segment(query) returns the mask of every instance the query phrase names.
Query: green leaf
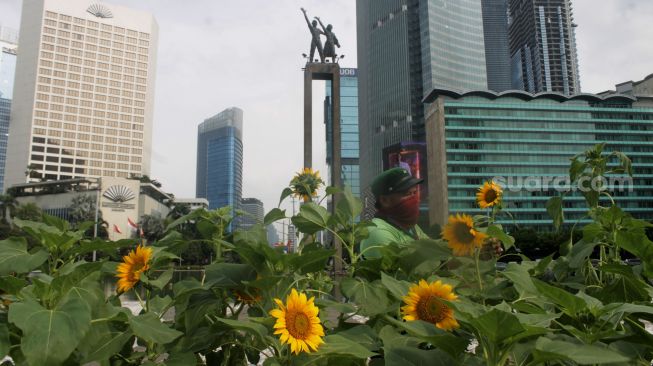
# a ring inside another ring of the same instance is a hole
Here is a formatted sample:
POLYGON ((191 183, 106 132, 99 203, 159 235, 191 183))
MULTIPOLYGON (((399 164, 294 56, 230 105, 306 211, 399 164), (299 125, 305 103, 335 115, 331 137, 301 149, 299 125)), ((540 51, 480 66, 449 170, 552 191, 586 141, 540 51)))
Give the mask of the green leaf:
POLYGON ((64 362, 78 345, 90 327, 91 315, 87 304, 78 298, 70 298, 69 300, 60 304, 53 310, 46 309, 34 302, 14 303, 9 310, 9 321, 13 323, 24 332, 21 344, 21 349, 29 364, 46 366, 51 365, 58 365, 64 362))
POLYGON ((249 333, 258 337, 262 341, 264 341, 266 336, 269 334, 266 327, 260 324, 245 320, 235 320, 227 319, 216 317, 215 320, 224 324, 233 329, 243 330, 249 333))
POLYGON ((503 244, 506 250, 507 250, 514 246, 515 239, 511 236, 505 233, 501 225, 497 224, 492 224, 487 229, 486 234, 492 237, 500 240, 503 244))
POLYGON ((247 264, 225 263, 213 263, 205 268, 205 284, 210 287, 214 286, 217 287, 225 287, 230 288, 242 286, 242 281, 252 281, 256 279, 256 271, 251 265, 247 264))
POLYGON ((133 316, 129 318, 130 325, 135 335, 147 341, 163 345, 172 342, 184 333, 171 328, 167 325, 161 322, 155 314, 151 313, 146 313, 138 316, 133 316))
POLYGON ((291 258, 290 263, 299 273, 304 274, 312 272, 320 271, 324 269, 329 258, 334 255, 336 251, 333 249, 316 249, 308 251, 304 251, 299 255, 291 258))
POLYGON ((165 366, 186 366, 193 365, 197 364, 197 359, 194 353, 190 352, 188 353, 172 353, 165 361, 165 366))
POLYGON ((553 225, 557 231, 564 222, 564 216, 562 208, 562 196, 554 196, 549 199, 546 204, 546 208, 549 215, 553 220, 553 225))
POLYGON ((7 356, 11 345, 9 337, 9 332, 7 324, 3 323, 0 323, 0 359, 2 359, 6 356, 7 356))
MULTIPOLYGON (((440 262, 452 258, 452 252, 443 240, 420 239, 410 243, 401 249, 399 256, 399 267, 410 274, 419 276, 424 275, 429 275, 438 266, 440 262)), ((385 246, 382 250, 391 248, 389 246, 385 246)))
POLYGON ((640 258, 643 264, 644 272, 647 277, 653 278, 653 243, 646 236, 646 235, 640 232, 618 231, 616 241, 617 246, 621 247, 636 256, 640 258))
POLYGON ((475 319, 471 319, 470 322, 482 336, 486 337, 490 342, 497 345, 507 339, 525 331, 518 318, 513 314, 495 309, 492 310, 475 319))
POLYGON ((544 355, 536 355, 536 359, 543 358, 547 360, 570 360, 582 365, 628 362, 630 358, 606 347, 602 347, 597 345, 592 345, 580 344, 540 337, 536 342, 535 349, 544 355))
POLYGON ((346 277, 342 280, 340 284, 342 292, 344 295, 352 299, 358 306, 362 315, 371 316, 383 313, 387 311, 390 304, 388 297, 387 291, 376 283, 369 283, 365 280, 346 277))
POLYGON ((541 295, 545 297, 558 306, 566 313, 572 317, 583 310, 587 307, 585 300, 565 290, 548 284, 535 278, 531 279, 541 295))
POLYGON ((327 229, 330 216, 325 208, 316 204, 313 202, 308 202, 301 206, 299 214, 291 219, 293 224, 295 225, 300 232, 308 234, 313 234, 318 231, 327 229))
POLYGON ((581 174, 584 172, 587 166, 587 163, 582 162, 578 160, 579 159, 575 157, 572 161, 570 167, 569 173, 570 177, 570 180, 572 183, 579 179, 581 174))
POLYGON ((381 282, 390 293, 398 300, 402 300, 408 293, 411 283, 404 281, 398 280, 382 272, 381 275, 381 282))
POLYGON ((116 241, 108 241, 96 238, 90 241, 86 240, 81 241, 80 245, 73 246, 61 256, 67 258, 97 251, 107 252, 109 254, 116 254, 118 249, 130 247, 134 245, 134 239, 124 239, 116 241))
POLYGON ((334 301, 322 298, 316 298, 315 303, 318 307, 326 309, 332 309, 344 314, 353 313, 356 311, 356 307, 349 303, 345 303, 337 301, 334 301))
POLYGON ((337 203, 336 210, 336 214, 340 220, 341 224, 353 223, 356 217, 357 217, 361 214, 363 206, 361 200, 353 196, 351 189, 347 186, 337 203))
POLYGON ((168 269, 168 270, 160 274, 158 278, 155 280, 148 279, 150 280, 146 281, 151 285, 159 289, 163 289, 170 281, 172 278, 174 271, 173 269, 168 269))
POLYGON ((519 292, 520 297, 525 298, 532 297, 539 294, 531 279, 530 274, 524 265, 515 263, 509 263, 504 271, 501 272, 501 274, 510 280, 515 288, 519 292))
POLYGON ((372 352, 355 341, 351 339, 338 334, 324 336, 324 343, 319 347, 317 352, 310 354, 318 357, 328 355, 343 355, 359 359, 366 359, 377 354, 372 352))
POLYGON ((385 366, 450 366, 459 364, 446 353, 438 349, 432 350, 425 350, 412 347, 400 346, 394 346, 390 347, 384 347, 385 366))
POLYGON ((633 173, 632 164, 631 160, 628 156, 623 153, 618 151, 615 151, 611 153, 618 158, 620 162, 621 171, 620 172, 624 173, 632 177, 633 173))
POLYGON ((78 349, 82 355, 81 363, 83 364, 95 361, 104 361, 109 359, 116 354, 120 353, 124 346, 133 335, 132 331, 128 329, 127 331, 112 329, 104 322, 100 322, 92 324, 84 342, 81 343, 78 349))
POLYGON ((31 254, 27 250, 27 242, 25 238, 21 237, 12 237, 7 239, 0 241, 0 275, 5 275, 13 273, 27 273, 43 264, 48 258, 49 254, 45 251, 40 249, 31 254))
POLYGON ((325 189, 325 193, 327 196, 332 195, 334 195, 342 192, 342 190, 340 188, 332 186, 327 186, 325 189))
POLYGON ((23 279, 14 277, 14 276, 9 275, 0 277, 0 290, 1 290, 8 294, 18 294, 22 288, 29 284, 23 279))
POLYGON ((430 323, 419 320, 417 321, 407 321, 405 322, 393 319, 386 319, 391 323, 395 325, 399 330, 403 329, 409 334, 429 343, 441 349, 449 354, 453 357, 456 357, 465 351, 470 340, 452 334, 452 333, 442 330, 430 323))
POLYGON ((285 211, 278 208, 274 208, 266 214, 263 221, 263 226, 267 226, 279 220, 286 218, 285 211))
POLYGON ((592 253, 595 247, 598 243, 594 241, 588 242, 583 239, 573 245, 571 251, 569 259, 569 264, 570 268, 579 268, 586 263, 589 257, 592 253))
POLYGON ((291 188, 287 187, 286 189, 285 187, 281 194, 278 206, 280 206, 283 201, 289 196, 293 194, 293 190, 291 188))

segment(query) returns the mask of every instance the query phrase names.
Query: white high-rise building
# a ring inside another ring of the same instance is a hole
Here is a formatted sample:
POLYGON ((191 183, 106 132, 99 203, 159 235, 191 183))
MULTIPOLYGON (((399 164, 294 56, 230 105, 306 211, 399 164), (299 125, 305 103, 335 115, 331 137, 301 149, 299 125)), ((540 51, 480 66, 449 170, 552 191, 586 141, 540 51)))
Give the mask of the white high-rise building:
POLYGON ((151 14, 107 3, 87 0, 23 0, 18 53, 5 174, 5 187, 41 178, 49 180, 106 176, 115 177, 149 174, 151 149, 154 90, 158 25, 151 14), (30 178, 25 173, 29 165, 33 172, 30 178))

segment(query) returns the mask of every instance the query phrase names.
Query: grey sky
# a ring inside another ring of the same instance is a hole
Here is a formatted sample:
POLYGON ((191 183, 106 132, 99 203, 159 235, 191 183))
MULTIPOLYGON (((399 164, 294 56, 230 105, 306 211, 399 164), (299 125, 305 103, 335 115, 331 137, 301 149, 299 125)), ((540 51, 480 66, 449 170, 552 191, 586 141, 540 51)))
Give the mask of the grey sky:
MULTIPOLYGON (((152 176, 162 182, 165 189, 180 197, 194 197, 195 191, 196 132, 200 122, 228 107, 237 106, 244 110, 244 157, 243 196, 260 198, 264 203, 266 211, 275 207, 280 193, 295 172, 302 168, 302 98, 303 78, 301 53, 306 52, 311 41, 300 8, 305 7, 311 16, 319 15, 325 22, 332 23, 342 46, 340 52, 347 55, 340 65, 347 67, 356 67, 355 0, 252 0, 239 2, 222 0, 112 0, 106 1, 152 12, 160 27, 154 122, 152 176)), ((581 84, 583 92, 597 92, 614 88, 614 84, 630 80, 640 80, 653 72, 650 62, 653 58, 651 17, 653 13, 653 0, 573 0, 575 21, 579 26, 576 32, 579 55, 581 84)), ((324 164, 324 137, 321 106, 324 86, 316 83, 314 90, 314 163, 326 178, 324 164)), ((0 0, 0 24, 19 28, 21 0, 0 0)))

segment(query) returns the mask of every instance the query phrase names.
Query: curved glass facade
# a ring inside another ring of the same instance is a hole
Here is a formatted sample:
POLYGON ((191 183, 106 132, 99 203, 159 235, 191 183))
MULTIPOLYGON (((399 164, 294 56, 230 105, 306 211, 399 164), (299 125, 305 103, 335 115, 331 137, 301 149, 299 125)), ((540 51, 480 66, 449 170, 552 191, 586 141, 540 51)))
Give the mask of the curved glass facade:
MULTIPOLYGON (((551 219, 546 210, 546 201, 566 186, 563 178, 569 175, 570 158, 601 142, 607 142, 605 152, 621 151, 632 159, 634 175, 631 182, 624 176, 615 176, 608 179, 609 189, 620 207, 634 216, 649 221, 653 220, 653 107, 640 108, 628 101, 618 102, 612 101, 592 102, 577 100, 561 102, 543 98, 530 100, 502 97, 492 100, 476 96, 469 96, 456 99, 446 98, 444 106, 445 116, 445 135, 449 213, 481 214, 475 200, 477 189, 484 181, 495 178, 503 179, 505 209, 514 215, 514 220, 505 218, 501 224, 531 226, 542 230, 551 228, 551 219)), ((586 203, 578 190, 564 198, 565 221, 569 224, 586 221, 586 203)))

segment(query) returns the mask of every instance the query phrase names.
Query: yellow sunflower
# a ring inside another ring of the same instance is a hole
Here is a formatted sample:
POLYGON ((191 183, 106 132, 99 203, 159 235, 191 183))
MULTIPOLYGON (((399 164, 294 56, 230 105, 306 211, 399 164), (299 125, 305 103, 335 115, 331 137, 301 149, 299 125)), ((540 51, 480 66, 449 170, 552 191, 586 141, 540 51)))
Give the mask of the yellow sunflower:
POLYGON ((136 285, 140 279, 141 274, 149 269, 149 265, 152 255, 152 249, 149 247, 144 247, 141 245, 127 255, 123 257, 123 263, 118 265, 116 277, 118 277, 117 291, 120 293, 128 291, 136 285))
POLYGON ((275 334, 279 334, 282 343, 289 344, 292 352, 298 354, 303 351, 309 353, 317 350, 319 346, 323 341, 324 332, 318 314, 319 309, 314 304, 314 297, 308 299, 305 293, 299 293, 293 288, 291 294, 287 297, 285 306, 280 299, 273 299, 278 307, 268 313, 276 319, 276 323, 274 324, 275 334))
POLYGON ((503 191, 501 187, 497 184, 492 181, 486 181, 483 186, 479 187, 476 197, 479 206, 483 209, 494 206, 500 203, 502 196, 503 191))
POLYGON ((456 216, 450 215, 447 224, 443 227, 442 237, 448 241, 448 245, 453 251, 455 255, 460 256, 471 255, 475 248, 481 248, 484 240, 487 236, 487 235, 475 229, 472 217, 465 214, 457 214, 456 216))
POLYGON ((304 168, 301 172, 297 173, 290 182, 290 186, 294 194, 298 197, 303 198, 304 202, 309 202, 313 196, 317 196, 317 191, 320 186, 324 185, 324 181, 320 178, 319 171, 314 171, 310 168, 304 168))
POLYGON ((437 327, 444 330, 451 330, 460 326, 453 315, 453 310, 446 305, 442 300, 451 301, 457 300, 457 296, 452 291, 452 286, 445 284, 438 280, 429 284, 424 280, 420 280, 419 284, 411 286, 407 295, 402 298, 406 305, 402 307, 403 319, 409 321, 422 320, 433 324, 437 327))

